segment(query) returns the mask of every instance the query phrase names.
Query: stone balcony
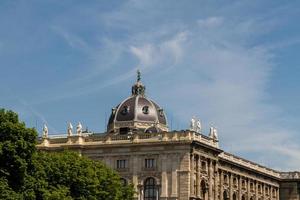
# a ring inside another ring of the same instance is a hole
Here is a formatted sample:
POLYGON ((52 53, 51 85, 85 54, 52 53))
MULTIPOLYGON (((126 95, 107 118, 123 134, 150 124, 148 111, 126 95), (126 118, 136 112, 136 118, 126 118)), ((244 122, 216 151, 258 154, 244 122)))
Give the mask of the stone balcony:
POLYGON ((47 137, 43 137, 39 139, 38 144, 38 148, 49 147, 49 148, 54 147, 66 147, 72 145, 101 145, 120 144, 143 143, 173 142, 180 141, 190 142, 197 141, 204 144, 211 146, 218 149, 218 141, 213 140, 213 139, 201 134, 191 131, 175 131, 173 132, 149 133, 135 133, 122 135, 116 134, 117 135, 111 134, 105 134, 85 133, 79 136, 79 135, 68 136, 66 135, 54 135, 47 137))

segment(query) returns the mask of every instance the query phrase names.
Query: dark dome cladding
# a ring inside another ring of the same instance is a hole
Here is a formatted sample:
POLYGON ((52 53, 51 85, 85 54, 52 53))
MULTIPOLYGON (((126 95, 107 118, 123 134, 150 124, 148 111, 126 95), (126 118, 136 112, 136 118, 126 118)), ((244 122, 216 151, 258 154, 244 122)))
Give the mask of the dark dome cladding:
POLYGON ((138 71, 137 81, 132 87, 132 95, 126 99, 115 108, 113 108, 108 124, 107 128, 108 132, 118 132, 118 130, 125 129, 128 131, 131 130, 143 130, 143 131, 151 129, 150 133, 151 132, 164 131, 168 131, 167 125, 167 121, 163 110, 156 103, 149 99, 145 95, 145 86, 141 83, 140 72, 138 71), (153 131, 155 127, 157 131, 153 131))

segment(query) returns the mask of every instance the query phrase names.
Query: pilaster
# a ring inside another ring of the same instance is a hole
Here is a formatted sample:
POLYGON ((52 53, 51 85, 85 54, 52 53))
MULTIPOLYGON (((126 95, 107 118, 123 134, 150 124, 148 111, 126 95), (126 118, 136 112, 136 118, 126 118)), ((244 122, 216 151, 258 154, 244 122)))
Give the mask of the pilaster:
POLYGON ((209 191, 208 196, 209 200, 213 200, 213 194, 212 196, 213 187, 212 189, 213 185, 213 163, 211 159, 209 159, 209 189, 208 193, 209 191))
POLYGON ((218 190, 219 185, 218 187, 219 183, 219 179, 218 166, 218 162, 216 162, 215 169, 215 181, 214 185, 215 189, 214 187, 215 191, 214 196, 214 200, 217 200, 218 198, 219 188, 218 190))

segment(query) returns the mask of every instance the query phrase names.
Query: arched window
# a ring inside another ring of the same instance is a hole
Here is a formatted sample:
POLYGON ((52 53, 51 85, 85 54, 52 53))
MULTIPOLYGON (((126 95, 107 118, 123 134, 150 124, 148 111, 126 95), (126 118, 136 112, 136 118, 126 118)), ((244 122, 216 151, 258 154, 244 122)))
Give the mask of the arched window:
POLYGON ((246 188, 246 184, 245 180, 242 180, 242 188, 245 189, 246 188))
POLYGON ((236 186, 237 186, 237 178, 233 178, 233 185, 236 186))
POLYGON ((207 189, 206 184, 204 180, 202 180, 200 185, 201 189, 200 192, 201 190, 200 195, 201 193, 201 199, 205 200, 206 198, 206 191, 207 189))
POLYGON ((258 193, 262 193, 261 189, 261 185, 258 185, 258 193))
POLYGON ((233 200, 237 200, 237 198, 236 193, 234 193, 232 198, 233 200))
POLYGON ((206 171, 206 162, 202 161, 201 164, 202 171, 206 171))
POLYGON ((228 178, 226 174, 224 176, 224 183, 227 184, 228 182, 228 178))
POLYGON ((250 184, 250 190, 253 191, 254 191, 254 183, 252 181, 250 184))
POLYGON ((229 192, 225 191, 223 193, 223 200, 228 200, 229 198, 228 193, 229 192))
POLYGON ((245 195, 243 195, 241 199, 242 200, 246 200, 245 195))
POLYGON ((156 200, 157 196, 157 190, 156 183, 154 178, 147 178, 144 183, 144 200, 156 200))

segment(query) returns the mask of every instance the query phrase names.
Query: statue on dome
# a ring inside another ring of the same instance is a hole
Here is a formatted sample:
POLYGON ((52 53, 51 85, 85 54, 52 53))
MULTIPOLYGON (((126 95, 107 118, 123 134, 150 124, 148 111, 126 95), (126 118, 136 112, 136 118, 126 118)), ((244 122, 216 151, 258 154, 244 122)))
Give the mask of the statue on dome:
POLYGON ((140 70, 137 70, 137 79, 136 83, 132 86, 132 95, 140 95, 144 96, 145 94, 145 89, 146 89, 144 85, 141 82, 141 74, 140 70))

